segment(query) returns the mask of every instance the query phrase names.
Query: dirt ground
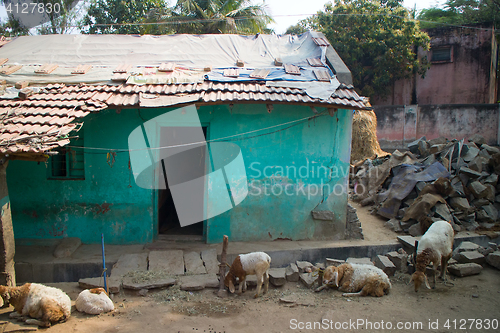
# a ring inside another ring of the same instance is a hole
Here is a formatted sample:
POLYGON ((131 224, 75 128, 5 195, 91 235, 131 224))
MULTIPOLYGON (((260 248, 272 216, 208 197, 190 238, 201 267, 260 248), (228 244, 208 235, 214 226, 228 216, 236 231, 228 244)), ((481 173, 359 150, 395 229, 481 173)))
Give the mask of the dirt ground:
MULTIPOLYGON (((185 292, 173 287, 163 290, 150 291, 145 297, 133 292, 123 292, 114 296, 115 312, 94 316, 82 314, 73 309, 72 316, 68 321, 40 331, 52 333, 75 332, 87 333, 142 332, 257 332, 261 333, 282 332, 326 332, 330 331, 357 332, 500 332, 500 271, 486 266, 480 275, 462 278, 448 277, 452 284, 446 285, 439 279, 435 290, 421 288, 417 294, 408 283, 410 275, 398 272, 391 280, 393 287, 389 295, 382 297, 344 298, 337 290, 324 290, 318 293, 306 288, 299 283, 288 283, 281 288, 271 287, 267 294, 257 299, 253 299, 254 291, 252 287, 241 296, 233 295, 223 298, 216 297, 213 288, 197 292, 185 292), (293 303, 285 303, 280 300, 285 299, 293 303)), ((363 224, 364 236, 369 240, 377 240, 394 236, 383 225, 384 221, 372 216, 364 209, 358 209, 358 215, 363 224)), ((77 283, 58 283, 53 285, 63 289, 74 301, 80 291, 77 283)), ((13 308, 0 310, 0 320, 11 321, 5 332, 25 326, 9 319, 8 314, 13 308)))

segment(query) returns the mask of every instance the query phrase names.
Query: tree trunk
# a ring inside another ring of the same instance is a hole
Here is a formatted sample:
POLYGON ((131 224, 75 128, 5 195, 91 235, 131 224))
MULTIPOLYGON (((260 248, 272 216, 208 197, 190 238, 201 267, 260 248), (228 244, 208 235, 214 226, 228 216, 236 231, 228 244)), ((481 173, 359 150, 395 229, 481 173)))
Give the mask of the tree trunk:
POLYGON ((14 236, 11 213, 10 202, 8 192, 6 176, 6 172, 8 161, 4 159, 0 159, 0 237, 0 284, 7 286, 16 286, 15 276, 14 261, 15 247, 14 236))

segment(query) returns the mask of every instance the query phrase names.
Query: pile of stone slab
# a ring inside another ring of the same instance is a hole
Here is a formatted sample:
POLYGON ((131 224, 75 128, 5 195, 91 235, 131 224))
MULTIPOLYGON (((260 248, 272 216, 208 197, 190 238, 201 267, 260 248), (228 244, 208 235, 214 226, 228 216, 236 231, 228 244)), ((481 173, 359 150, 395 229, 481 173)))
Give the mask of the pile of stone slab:
POLYGON ((443 138, 428 140, 424 137, 409 144, 406 152, 395 151, 392 156, 374 160, 366 160, 352 169, 351 185, 353 189, 353 199, 364 205, 373 205, 377 214, 388 219, 386 226, 399 233, 408 233, 414 236, 421 235, 435 220, 445 220, 451 223, 456 231, 466 230, 470 231, 479 230, 497 235, 500 230, 499 218, 500 204, 500 184, 498 180, 500 173, 500 148, 488 145, 481 135, 474 135, 467 140, 450 141, 443 138))
MULTIPOLYGON (((107 279, 107 285, 110 293, 118 293, 121 288, 125 289, 141 291, 141 294, 146 294, 148 289, 163 288, 176 284, 180 284, 180 289, 188 291, 199 290, 206 288, 218 288, 219 284, 218 274, 219 270, 219 264, 217 257, 216 249, 210 249, 200 252, 185 252, 181 250, 155 251, 146 252, 138 254, 126 254, 121 256, 112 268, 110 276, 107 279), (145 279, 139 280, 130 275, 133 273, 140 276, 143 271, 145 279)), ((103 287, 104 282, 102 277, 96 277, 92 278, 85 278, 78 281, 81 288, 88 288, 103 287)))

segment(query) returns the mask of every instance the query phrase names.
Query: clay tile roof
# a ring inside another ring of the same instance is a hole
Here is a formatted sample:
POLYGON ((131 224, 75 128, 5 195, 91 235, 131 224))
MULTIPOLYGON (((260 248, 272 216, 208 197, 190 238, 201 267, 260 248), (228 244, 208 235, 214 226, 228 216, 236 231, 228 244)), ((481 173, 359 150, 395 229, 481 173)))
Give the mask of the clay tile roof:
MULTIPOLYGON (((32 154, 43 154, 50 150, 70 142, 66 136, 79 125, 78 121, 89 114, 89 110, 82 110, 88 105, 84 99, 77 100, 83 96, 77 89, 73 94, 66 95, 61 93, 54 94, 41 92, 31 96, 29 100, 22 101, 16 100, 0 100, 0 154, 16 154, 21 152, 32 154)), ((93 111, 98 111, 107 107, 104 103, 98 106, 90 105, 93 111)), ((62 85, 52 85, 47 87, 48 90, 61 89, 62 85)))

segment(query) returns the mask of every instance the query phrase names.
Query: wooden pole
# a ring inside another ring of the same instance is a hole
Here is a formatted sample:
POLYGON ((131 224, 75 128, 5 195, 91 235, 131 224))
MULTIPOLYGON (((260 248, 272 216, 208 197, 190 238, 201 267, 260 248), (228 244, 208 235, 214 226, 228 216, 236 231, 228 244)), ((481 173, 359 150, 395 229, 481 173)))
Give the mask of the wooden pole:
POLYGON ((224 235, 223 240, 223 245, 221 255, 221 262, 219 266, 219 286, 218 295, 219 297, 223 297, 227 295, 227 290, 226 292, 224 281, 226 269, 227 259, 228 237, 227 235, 224 235))
POLYGON ((0 284, 6 286, 14 287, 16 284, 14 264, 15 245, 9 196, 7 185, 6 176, 6 172, 8 161, 6 157, 0 157, 0 284))

